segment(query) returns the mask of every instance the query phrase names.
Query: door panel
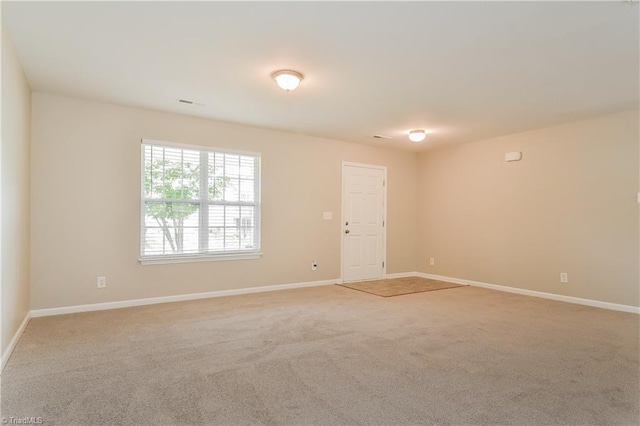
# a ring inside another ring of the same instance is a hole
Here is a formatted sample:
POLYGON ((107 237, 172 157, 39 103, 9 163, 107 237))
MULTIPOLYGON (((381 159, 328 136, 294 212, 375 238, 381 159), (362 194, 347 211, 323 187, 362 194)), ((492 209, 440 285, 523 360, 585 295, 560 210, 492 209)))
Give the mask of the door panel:
POLYGON ((343 281, 356 281, 382 278, 384 271, 383 265, 384 247, 384 209, 385 197, 384 184, 385 172, 382 168, 350 165, 344 164, 343 170, 343 281))

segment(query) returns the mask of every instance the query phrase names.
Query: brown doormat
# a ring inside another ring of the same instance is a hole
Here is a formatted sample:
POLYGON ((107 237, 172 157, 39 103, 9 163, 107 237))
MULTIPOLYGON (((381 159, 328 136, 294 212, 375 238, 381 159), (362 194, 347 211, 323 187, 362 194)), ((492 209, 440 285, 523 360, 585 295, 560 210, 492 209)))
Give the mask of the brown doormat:
POLYGON ((465 286, 447 282, 417 277, 407 277, 405 278, 400 278, 371 281, 337 284, 340 286, 372 294, 383 297, 390 297, 409 294, 461 287, 465 286))

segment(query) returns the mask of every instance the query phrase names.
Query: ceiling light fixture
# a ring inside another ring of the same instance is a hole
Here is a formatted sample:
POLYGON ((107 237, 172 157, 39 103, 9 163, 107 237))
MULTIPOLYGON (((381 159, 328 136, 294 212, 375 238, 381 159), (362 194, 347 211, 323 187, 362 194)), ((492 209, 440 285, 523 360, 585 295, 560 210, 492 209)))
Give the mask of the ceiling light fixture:
POLYGON ((301 73, 291 70, 279 70, 272 73, 272 77, 280 87, 288 92, 289 91, 296 89, 304 77, 301 73))
POLYGON ((411 130, 409 133, 409 139, 413 142, 420 142, 424 140, 426 136, 426 134, 425 130, 411 130))

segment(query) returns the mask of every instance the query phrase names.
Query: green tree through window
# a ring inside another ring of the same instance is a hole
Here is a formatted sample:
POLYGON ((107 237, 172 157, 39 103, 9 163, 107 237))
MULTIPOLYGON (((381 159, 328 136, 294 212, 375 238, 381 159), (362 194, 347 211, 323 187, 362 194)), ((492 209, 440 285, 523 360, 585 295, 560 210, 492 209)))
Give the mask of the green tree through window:
POLYGON ((223 251, 257 250, 259 246, 252 240, 257 240, 258 224, 256 219, 258 204, 257 193, 258 177, 255 172, 259 163, 259 157, 151 145, 146 143, 143 147, 143 217, 142 256, 154 256, 213 253, 223 251))

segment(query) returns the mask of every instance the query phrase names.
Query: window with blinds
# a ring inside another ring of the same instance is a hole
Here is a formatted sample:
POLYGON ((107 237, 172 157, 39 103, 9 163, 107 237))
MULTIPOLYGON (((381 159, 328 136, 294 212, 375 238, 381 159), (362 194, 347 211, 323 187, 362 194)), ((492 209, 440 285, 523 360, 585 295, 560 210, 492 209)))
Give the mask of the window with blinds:
POLYGON ((246 257, 260 253, 260 155, 254 154, 238 153, 187 147, 142 140, 142 201, 141 260, 173 260, 246 257))

